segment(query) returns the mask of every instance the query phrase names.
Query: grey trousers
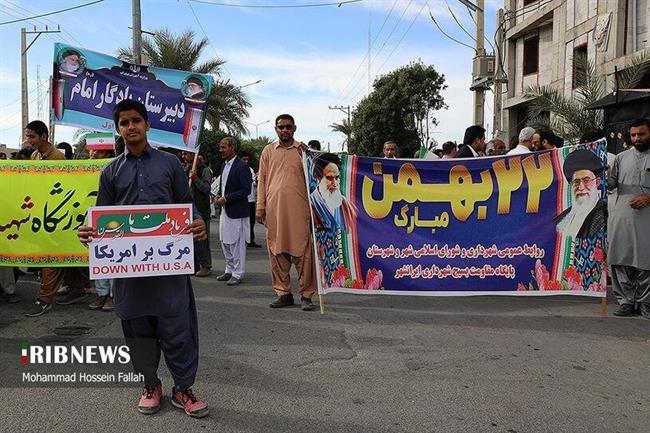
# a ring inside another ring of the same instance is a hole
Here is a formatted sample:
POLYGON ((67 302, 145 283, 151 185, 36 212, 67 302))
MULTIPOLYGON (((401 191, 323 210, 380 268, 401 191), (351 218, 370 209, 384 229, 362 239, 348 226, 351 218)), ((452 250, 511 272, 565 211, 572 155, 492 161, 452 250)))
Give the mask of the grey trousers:
POLYGON ((209 241, 210 233, 210 219, 204 219, 206 228, 207 238, 201 241, 194 241, 195 253, 195 271, 198 271, 200 267, 212 268, 212 261, 210 245, 209 241))
POLYGON ((12 267, 0 267, 0 285, 2 290, 0 292, 1 294, 3 292, 8 295, 11 295, 15 293, 15 287, 14 272, 12 267))
POLYGON ((641 304, 643 303, 650 304, 650 271, 622 265, 611 265, 612 274, 611 277, 613 290, 619 304, 641 304))

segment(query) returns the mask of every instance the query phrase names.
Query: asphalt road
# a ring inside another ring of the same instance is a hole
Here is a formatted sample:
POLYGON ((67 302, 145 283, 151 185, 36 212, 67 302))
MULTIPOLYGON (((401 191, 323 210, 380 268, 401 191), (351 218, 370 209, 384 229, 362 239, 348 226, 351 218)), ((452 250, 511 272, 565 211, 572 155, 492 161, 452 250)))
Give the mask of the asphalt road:
MULTIPOLYGON (((650 319, 612 317, 600 318, 597 300, 571 297, 535 298, 480 297, 472 298, 434 298, 329 294, 325 300, 326 314, 302 311, 297 307, 271 311, 267 304, 274 299, 265 249, 249 250, 245 283, 232 289, 214 279, 222 267, 222 256, 215 237, 212 247, 215 272, 210 278, 193 279, 199 317, 201 358, 194 391, 212 407, 209 418, 193 420, 171 405, 168 397, 172 382, 163 362, 160 369, 165 395, 161 412, 147 417, 136 412, 139 388, 13 388, 4 386, 0 419, 0 432, 184 432, 205 431, 232 432, 357 432, 361 433, 434 432, 608 432, 650 432, 650 319)), ((59 306, 43 317, 28 319, 23 315, 37 288, 35 280, 21 280, 17 292, 26 299, 20 304, 0 304, 0 338, 26 339, 37 337, 55 341, 121 337, 120 323, 112 313, 88 311, 84 305, 59 306)), ((264 238, 258 226, 258 240, 264 238)))

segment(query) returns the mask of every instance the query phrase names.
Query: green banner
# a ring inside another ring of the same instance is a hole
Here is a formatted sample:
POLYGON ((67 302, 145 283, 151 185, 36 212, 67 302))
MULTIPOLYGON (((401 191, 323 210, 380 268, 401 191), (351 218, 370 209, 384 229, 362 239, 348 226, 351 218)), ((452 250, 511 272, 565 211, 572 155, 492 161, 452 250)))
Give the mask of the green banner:
POLYGON ((43 267, 84 266, 88 264, 88 250, 77 240, 76 229, 85 222, 87 209, 95 204, 100 172, 110 160, 30 161, 11 161, 0 161, 0 177, 2 181, 2 194, 0 194, 0 266, 39 266, 43 267))

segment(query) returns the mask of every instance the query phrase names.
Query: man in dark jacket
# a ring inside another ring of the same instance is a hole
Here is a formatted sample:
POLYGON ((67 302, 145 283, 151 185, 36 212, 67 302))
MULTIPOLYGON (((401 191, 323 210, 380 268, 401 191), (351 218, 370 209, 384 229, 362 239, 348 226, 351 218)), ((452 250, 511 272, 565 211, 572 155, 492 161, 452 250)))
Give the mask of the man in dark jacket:
POLYGON ((232 286, 239 284, 243 276, 245 267, 246 245, 250 241, 248 196, 251 192, 252 178, 249 166, 237 157, 237 147, 235 139, 231 137, 226 137, 220 141, 219 149, 223 162, 219 191, 223 194, 214 198, 214 204, 222 207, 219 224, 219 232, 223 251, 226 263, 224 274, 217 277, 217 281, 227 281, 227 285, 232 286))
POLYGON ((456 154, 456 158, 466 158, 479 157, 481 152, 485 151, 485 129, 479 125, 473 125, 466 129, 463 141, 463 145, 456 154))

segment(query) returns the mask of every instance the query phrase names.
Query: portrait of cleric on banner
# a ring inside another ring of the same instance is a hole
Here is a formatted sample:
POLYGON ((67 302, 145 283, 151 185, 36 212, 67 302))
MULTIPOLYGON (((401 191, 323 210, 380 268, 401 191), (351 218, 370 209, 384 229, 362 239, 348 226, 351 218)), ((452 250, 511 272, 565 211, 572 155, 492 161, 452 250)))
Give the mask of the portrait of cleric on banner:
POLYGON ((603 160, 592 151, 586 148, 579 148, 568 154, 564 160, 562 168, 571 193, 571 205, 559 214, 555 219, 557 226, 557 231, 570 246, 568 255, 569 259, 568 267, 565 273, 567 277, 571 276, 576 279, 575 284, 585 287, 591 287, 605 281, 606 275, 605 270, 602 265, 606 249, 607 207, 605 184, 603 179, 604 171, 603 160))
POLYGON ((322 282, 329 286, 332 282, 333 274, 338 268, 343 266, 343 245, 342 238, 344 233, 348 232, 356 217, 356 207, 340 191, 340 174, 341 160, 337 155, 330 153, 310 153, 311 167, 313 178, 315 184, 310 185, 310 199, 313 219, 318 248, 318 257, 322 266, 322 282))

